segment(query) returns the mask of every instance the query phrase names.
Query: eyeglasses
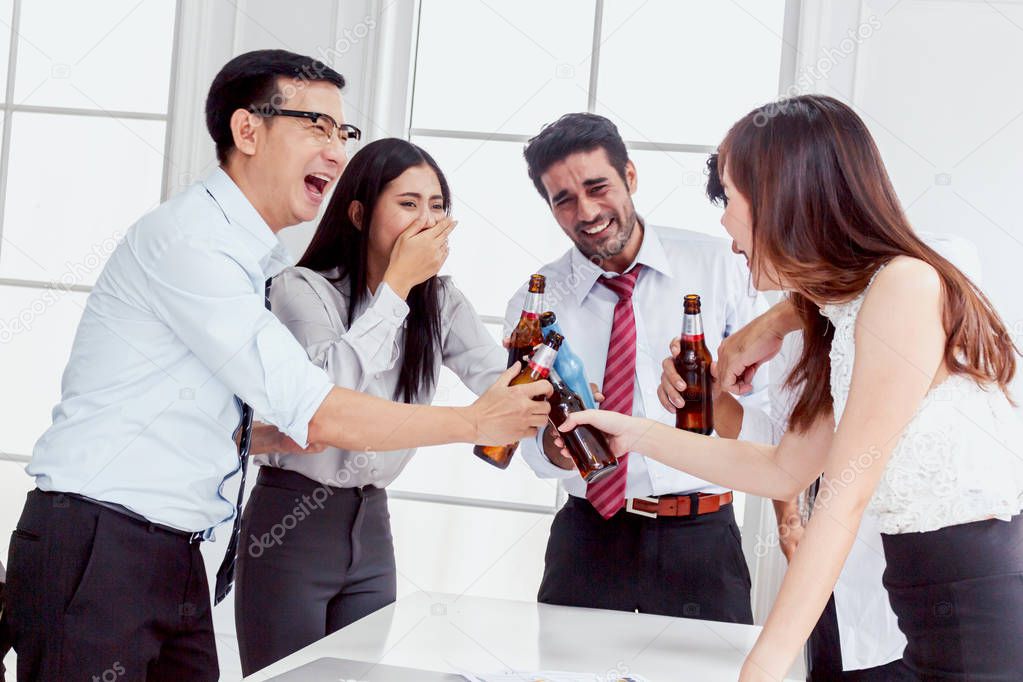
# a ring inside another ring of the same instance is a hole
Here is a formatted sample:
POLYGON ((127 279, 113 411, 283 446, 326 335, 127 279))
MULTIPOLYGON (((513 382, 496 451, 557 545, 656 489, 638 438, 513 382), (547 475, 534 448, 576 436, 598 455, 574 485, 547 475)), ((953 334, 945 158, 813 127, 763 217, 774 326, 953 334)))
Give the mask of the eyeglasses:
POLYGON ((317 112, 283 109, 272 109, 262 108, 253 112, 263 116, 276 116, 307 119, 313 123, 308 128, 313 134, 314 138, 320 145, 325 146, 329 144, 336 134, 339 141, 344 145, 350 140, 359 140, 361 136, 361 130, 352 124, 338 124, 330 115, 317 112))

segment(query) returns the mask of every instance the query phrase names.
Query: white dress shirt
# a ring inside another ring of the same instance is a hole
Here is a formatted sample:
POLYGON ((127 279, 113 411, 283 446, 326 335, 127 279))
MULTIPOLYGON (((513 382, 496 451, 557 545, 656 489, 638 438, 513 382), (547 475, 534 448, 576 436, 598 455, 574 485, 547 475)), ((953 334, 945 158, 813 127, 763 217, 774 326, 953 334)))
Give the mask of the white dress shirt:
MULTIPOLYGON (((349 282, 347 278, 334 282, 307 268, 287 268, 274 281, 271 293, 272 309, 303 346, 312 362, 325 370, 334 384, 391 400, 398 384, 402 362, 408 305, 385 283, 381 283, 374 296, 367 293, 352 324, 348 326, 349 282)), ((506 369, 507 351, 494 340, 463 293, 446 277, 440 277, 441 344, 434 358, 434 376, 439 378, 441 365, 450 369, 477 395, 484 393, 506 369)), ((334 487, 386 486, 396 478, 415 453, 415 449, 375 453, 329 448, 318 454, 275 454, 255 457, 257 463, 295 471, 317 482, 334 487)), ((436 389, 436 385, 420 393, 416 402, 430 405, 436 389)), ((337 280, 337 270, 325 274, 337 280)))
MULTIPOLYGON (((854 671, 884 665, 900 658, 907 642, 892 611, 882 579, 886 564, 881 537, 881 520, 868 510, 863 516, 854 542, 834 588, 835 609, 844 671, 854 671)), ((784 383, 794 364, 799 360, 802 350, 802 335, 797 333, 787 335, 778 357, 771 364, 770 383, 768 387, 769 410, 746 405, 739 439, 777 445, 786 430, 789 418, 797 397, 784 383)), ((921 232, 920 236, 933 248, 957 266, 976 283, 980 284, 980 260, 975 246, 967 240, 953 236, 921 232)))
MULTIPOLYGON (((646 417, 674 426, 676 416, 662 407, 656 395, 662 371, 661 362, 669 353, 669 340, 680 335, 683 318, 683 296, 694 293, 700 294, 706 344, 714 356, 723 337, 743 326, 766 308, 753 290, 748 269, 725 240, 695 232, 647 225, 636 262, 646 266, 639 276, 633 294, 637 340, 633 415, 646 417)), ((546 276, 545 309, 554 311, 568 341, 585 366, 589 382, 602 384, 617 296, 596 280, 609 275, 574 247, 557 260, 537 270, 546 276)), ((632 452, 629 458, 626 498, 701 491, 715 493, 727 490, 632 452)), ((551 465, 541 451, 541 436, 520 442, 522 459, 542 478, 560 478, 568 494, 585 497, 586 484, 575 470, 567 471, 551 465)), ((523 286, 508 302, 504 329, 506 337, 519 319, 527 287, 523 286)), ((765 404, 766 377, 759 377, 753 394, 741 399, 744 404, 765 404)))
POLYGON ((205 181, 197 183, 141 218, 118 245, 89 296, 63 377, 61 402, 53 409, 53 423, 37 442, 28 470, 41 490, 75 493, 124 506, 152 521, 186 531, 202 531, 233 518, 235 505, 221 494, 222 483, 240 467, 233 435, 242 414, 237 396, 252 405, 256 413, 300 443, 306 444, 308 423, 333 386, 323 370, 313 365, 290 332, 264 306, 264 281, 289 264, 287 250, 227 174, 218 168, 205 181))

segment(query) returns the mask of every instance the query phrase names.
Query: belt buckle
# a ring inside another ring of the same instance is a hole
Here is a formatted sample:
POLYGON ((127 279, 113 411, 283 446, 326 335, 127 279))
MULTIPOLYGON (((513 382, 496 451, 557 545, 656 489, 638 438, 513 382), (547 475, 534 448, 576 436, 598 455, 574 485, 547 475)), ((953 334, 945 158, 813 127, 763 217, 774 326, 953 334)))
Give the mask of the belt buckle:
POLYGON ((641 496, 637 497, 629 498, 626 504, 626 511, 635 514, 651 518, 658 518, 658 514, 655 512, 649 512, 643 511, 634 507, 634 501, 639 500, 651 503, 656 506, 658 502, 657 498, 641 496))

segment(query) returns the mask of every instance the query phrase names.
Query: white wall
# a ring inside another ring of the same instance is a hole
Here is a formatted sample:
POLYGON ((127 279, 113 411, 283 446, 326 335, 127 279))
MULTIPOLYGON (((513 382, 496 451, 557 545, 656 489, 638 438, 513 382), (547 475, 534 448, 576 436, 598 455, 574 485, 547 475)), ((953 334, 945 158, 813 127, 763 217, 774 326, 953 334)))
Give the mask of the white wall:
POLYGON ((1023 336, 1023 300, 1018 296, 1019 286, 1011 277, 1023 256, 1023 221, 1015 200, 1023 183, 1023 89, 1017 86, 1023 76, 1023 1, 979 2, 968 0, 870 0, 856 2, 831 1, 804 4, 804 73, 818 71, 816 62, 825 49, 840 47, 845 36, 861 27, 865 35, 854 54, 841 59, 828 78, 814 79, 816 89, 843 99, 855 107, 875 137, 895 187, 916 230, 961 236, 974 242, 980 251, 985 289, 1019 343, 1023 336))

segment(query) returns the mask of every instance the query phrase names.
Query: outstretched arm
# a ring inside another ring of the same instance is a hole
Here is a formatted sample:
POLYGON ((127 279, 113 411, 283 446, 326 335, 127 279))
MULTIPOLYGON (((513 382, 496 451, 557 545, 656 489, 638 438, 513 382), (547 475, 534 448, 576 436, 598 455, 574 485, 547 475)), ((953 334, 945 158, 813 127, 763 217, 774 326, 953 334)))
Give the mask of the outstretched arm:
POLYGON ((830 413, 820 419, 805 433, 787 432, 777 446, 705 436, 679 430, 657 422, 602 410, 588 410, 571 415, 559 429, 565 432, 579 424, 591 424, 611 437, 611 446, 617 456, 630 451, 636 452, 715 484, 774 499, 792 499, 821 473, 833 434, 833 421, 830 413))
POLYGON ((516 386, 508 385, 520 368, 513 365, 476 401, 468 407, 445 407, 402 404, 337 387, 333 388, 325 398, 309 424, 309 441, 347 449, 369 449, 385 451, 456 442, 475 443, 489 445, 502 444, 534 436, 537 428, 546 424, 550 407, 546 400, 533 400, 549 395, 553 387, 545 381, 516 386))
POLYGON ((775 605, 739 679, 743 681, 782 679, 825 605, 856 536, 861 517, 881 477, 891 452, 931 386, 945 373, 942 365, 945 340, 940 307, 941 291, 937 274, 928 264, 899 257, 878 276, 858 316, 855 333, 856 357, 847 405, 827 459, 823 482, 810 523, 789 567, 775 605))

